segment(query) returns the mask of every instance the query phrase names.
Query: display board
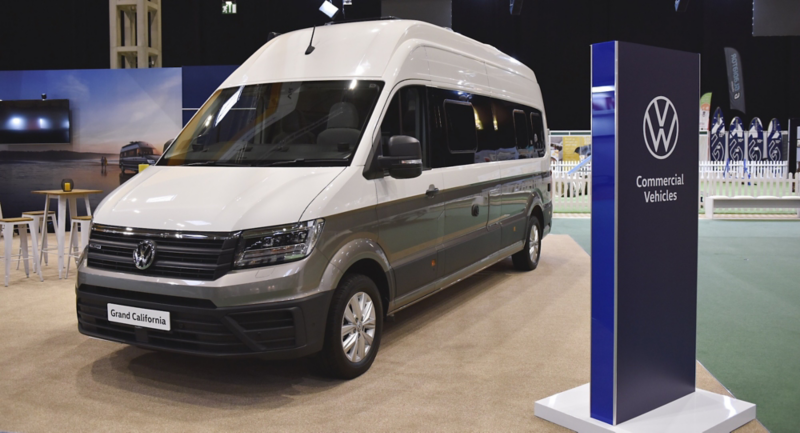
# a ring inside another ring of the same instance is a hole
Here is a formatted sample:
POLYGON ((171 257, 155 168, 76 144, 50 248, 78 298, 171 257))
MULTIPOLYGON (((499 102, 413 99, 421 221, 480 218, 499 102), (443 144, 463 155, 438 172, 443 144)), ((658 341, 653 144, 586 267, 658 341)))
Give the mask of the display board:
POLYGON ((695 391, 696 308, 697 302, 697 226, 698 163, 697 104, 699 96, 699 55, 621 42, 608 42, 592 46, 592 91, 615 99, 615 110, 593 110, 592 125, 593 156, 592 211, 592 292, 591 417, 609 424, 619 424, 695 391))
POLYGON ((744 132, 741 120, 738 116, 735 116, 731 122, 728 140, 728 160, 732 162, 742 162, 745 158, 745 141, 744 132))
POLYGON ((780 123, 777 119, 773 118, 769 125, 766 138, 767 142, 766 146, 767 150, 767 159, 773 162, 784 161, 783 152, 783 143, 780 123))
POLYGON ((727 153, 726 140, 726 127, 724 117, 722 113, 721 108, 717 107, 713 116, 712 127, 709 142, 711 161, 720 162, 725 161, 727 153))
POLYGON ((752 119, 750 125, 748 134, 747 149, 748 161, 761 161, 764 156, 764 135, 763 126, 759 118, 752 119))

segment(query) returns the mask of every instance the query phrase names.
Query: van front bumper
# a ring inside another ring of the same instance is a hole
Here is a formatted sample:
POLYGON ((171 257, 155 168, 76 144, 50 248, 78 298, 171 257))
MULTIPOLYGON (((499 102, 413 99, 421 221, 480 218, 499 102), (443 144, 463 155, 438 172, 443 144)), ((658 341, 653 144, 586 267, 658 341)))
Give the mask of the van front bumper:
POLYGON ((79 332, 89 336, 156 350, 215 357, 237 357, 256 356, 272 359, 298 358, 318 352, 322 347, 326 319, 333 291, 325 291, 303 298, 288 301, 219 308, 207 299, 187 298, 117 289, 86 284, 76 285, 76 300, 79 332), (170 312, 170 332, 107 321, 107 307, 108 303, 170 312))

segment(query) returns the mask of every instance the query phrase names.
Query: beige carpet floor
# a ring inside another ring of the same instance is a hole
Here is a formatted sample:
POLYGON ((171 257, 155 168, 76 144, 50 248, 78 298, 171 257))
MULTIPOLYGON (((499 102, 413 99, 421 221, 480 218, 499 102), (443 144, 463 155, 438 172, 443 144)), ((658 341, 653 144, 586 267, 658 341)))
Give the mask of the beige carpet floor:
MULTIPOLYGON (((0 287, 0 430, 16 432, 247 431, 515 431, 560 432, 566 429, 534 417, 534 401, 589 382, 589 333, 590 301, 589 256, 567 235, 552 235, 545 239, 540 267, 532 273, 515 272, 508 259, 402 312, 386 324, 382 347, 372 370, 356 380, 344 382, 317 376, 307 361, 215 360, 151 352, 123 345, 88 338, 77 333, 74 300, 74 275, 58 281, 54 260, 45 269, 45 282, 25 277, 23 270, 11 272, 11 287, 0 287)), ((727 395, 727 391, 698 363, 698 387, 727 395)), ((738 431, 766 431, 756 420, 738 431)))

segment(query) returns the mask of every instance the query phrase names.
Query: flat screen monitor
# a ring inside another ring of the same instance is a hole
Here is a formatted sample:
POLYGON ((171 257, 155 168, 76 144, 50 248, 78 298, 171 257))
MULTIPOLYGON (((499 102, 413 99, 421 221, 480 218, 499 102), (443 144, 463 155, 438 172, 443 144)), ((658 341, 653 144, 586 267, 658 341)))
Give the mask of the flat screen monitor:
POLYGON ((0 101, 0 144, 62 144, 71 142, 71 137, 69 99, 56 99, 54 100, 24 100, 0 101))

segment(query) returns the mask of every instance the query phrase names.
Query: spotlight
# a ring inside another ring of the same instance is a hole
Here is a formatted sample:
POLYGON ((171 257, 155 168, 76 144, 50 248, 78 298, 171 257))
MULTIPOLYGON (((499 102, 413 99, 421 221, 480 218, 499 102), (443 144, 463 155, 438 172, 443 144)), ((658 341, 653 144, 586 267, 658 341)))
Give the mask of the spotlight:
POLYGON ((330 18, 333 18, 337 13, 339 9, 339 8, 334 5, 329 1, 325 0, 320 7, 319 10, 325 14, 330 18))

